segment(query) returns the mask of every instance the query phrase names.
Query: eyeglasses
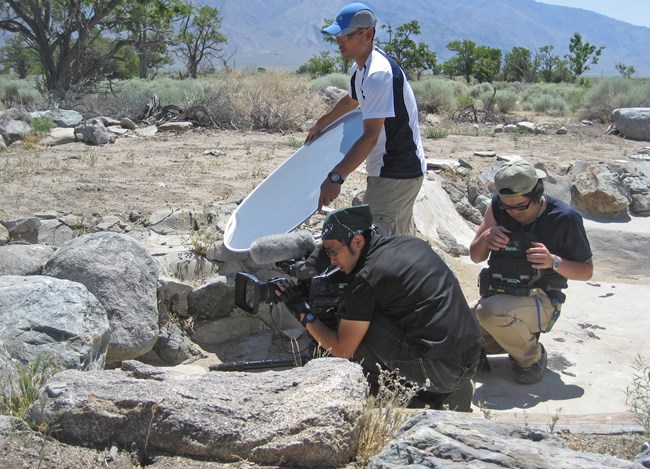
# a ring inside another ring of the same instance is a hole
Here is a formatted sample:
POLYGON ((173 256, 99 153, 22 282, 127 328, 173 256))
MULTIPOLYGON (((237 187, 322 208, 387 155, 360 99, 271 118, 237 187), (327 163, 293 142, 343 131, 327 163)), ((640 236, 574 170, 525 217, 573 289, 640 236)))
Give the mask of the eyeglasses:
POLYGON ((532 202, 532 199, 528 199, 528 203, 511 206, 512 205, 507 205, 501 202, 499 202, 499 206, 500 208, 505 210, 522 211, 527 210, 530 206, 532 202))
POLYGON ((344 43, 348 41, 353 37, 359 33, 364 31, 369 28, 362 28, 346 35, 341 35, 335 36, 336 41, 339 42, 344 43))
POLYGON ((338 248, 336 249, 324 249, 323 252, 331 259, 337 256, 340 250, 344 247, 349 246, 353 238, 352 236, 347 242, 338 248))

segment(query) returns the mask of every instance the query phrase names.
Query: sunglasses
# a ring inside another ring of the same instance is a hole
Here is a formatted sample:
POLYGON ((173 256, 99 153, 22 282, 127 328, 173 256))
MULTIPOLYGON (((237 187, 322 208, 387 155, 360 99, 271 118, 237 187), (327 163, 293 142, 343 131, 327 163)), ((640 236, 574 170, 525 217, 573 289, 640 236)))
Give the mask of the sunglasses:
POLYGON ((352 236, 347 242, 338 248, 336 249, 324 249, 323 252, 331 259, 337 256, 340 250, 344 247, 349 246, 353 238, 352 236))
POLYGON ((499 207, 504 210, 521 211, 527 210, 530 206, 532 202, 531 198, 530 200, 529 198, 528 203, 524 204, 516 205, 513 206, 504 204, 503 202, 499 202, 499 207))
POLYGON ((364 31, 369 28, 363 28, 346 35, 343 35, 335 36, 335 39, 339 42, 345 43, 346 42, 356 35, 364 31))

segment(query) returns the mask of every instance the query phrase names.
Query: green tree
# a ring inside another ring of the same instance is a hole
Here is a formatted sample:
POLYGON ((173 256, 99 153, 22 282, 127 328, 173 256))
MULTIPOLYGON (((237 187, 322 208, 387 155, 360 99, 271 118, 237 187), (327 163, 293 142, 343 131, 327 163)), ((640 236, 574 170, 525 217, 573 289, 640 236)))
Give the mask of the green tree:
POLYGON ((592 65, 596 65, 599 61, 599 59, 605 46, 598 47, 587 42, 583 42, 581 35, 576 32, 570 40, 569 47, 570 53, 565 56, 567 60, 569 69, 575 79, 581 76, 590 69, 592 65))
POLYGON ((112 46, 99 56, 88 53, 104 36, 114 34, 119 27, 114 21, 112 14, 122 0, 6 0, 0 3, 0 29, 20 35, 38 55, 43 81, 43 86, 55 100, 64 97, 67 91, 78 89, 93 83, 101 77, 105 65, 123 44, 118 40, 113 41, 112 46))
POLYGON ((617 71, 623 78, 630 79, 632 75, 636 73, 636 69, 632 66, 628 66, 622 63, 616 63, 615 67, 617 71))
POLYGON ((222 19, 219 14, 219 9, 208 6, 192 6, 182 21, 176 40, 177 44, 175 52, 186 60, 186 75, 193 78, 197 78, 199 66, 205 62, 211 63, 211 59, 222 59, 223 44, 227 43, 227 37, 220 32, 222 19))
POLYGON ((116 19, 127 35, 125 42, 133 47, 136 52, 139 62, 139 78, 148 78, 150 68, 156 69, 162 66, 174 63, 167 52, 168 45, 172 42, 174 34, 173 24, 187 15, 191 5, 183 0, 143 0, 139 1, 123 1, 115 11, 116 19))
POLYGON ((547 45, 540 48, 536 53, 534 61, 534 70, 539 73, 544 81, 548 83, 559 81, 555 78, 560 74, 562 70, 566 69, 566 65, 559 56, 553 54, 554 46, 552 45, 547 45))
POLYGON ((393 30, 392 26, 389 24, 381 26, 388 32, 389 37, 388 41, 382 42, 377 42, 379 46, 400 65, 407 75, 414 75, 419 79, 424 71, 429 70, 435 71, 436 65, 436 53, 430 50, 427 44, 423 43, 417 43, 410 37, 421 34, 421 29, 418 21, 414 20, 413 21, 403 24, 393 30))
POLYGON ((311 78, 315 78, 337 72, 337 62, 336 57, 332 57, 329 51, 321 51, 320 55, 316 55, 311 57, 306 64, 300 66, 297 71, 298 74, 309 74, 311 78))
POLYGON ((457 56, 451 58, 443 64, 443 69, 448 76, 452 77, 460 75, 464 77, 468 84, 471 80, 475 59, 476 44, 473 41, 467 40, 458 41, 458 40, 447 44, 446 48, 457 53, 457 56))
POLYGON ((500 71, 501 66, 502 54, 501 49, 492 48, 485 46, 478 46, 475 50, 475 56, 472 68, 472 74, 474 78, 481 83, 486 82, 492 82, 500 71))
POLYGON ((38 71, 38 56, 29 46, 22 36, 18 35, 14 35, 7 39, 4 46, 0 49, 0 62, 5 65, 5 69, 13 69, 20 79, 24 79, 29 75, 38 71))
POLYGON ((505 81, 531 82, 533 78, 533 64, 530 50, 523 47, 513 47, 512 52, 507 53, 505 57, 503 70, 505 81))

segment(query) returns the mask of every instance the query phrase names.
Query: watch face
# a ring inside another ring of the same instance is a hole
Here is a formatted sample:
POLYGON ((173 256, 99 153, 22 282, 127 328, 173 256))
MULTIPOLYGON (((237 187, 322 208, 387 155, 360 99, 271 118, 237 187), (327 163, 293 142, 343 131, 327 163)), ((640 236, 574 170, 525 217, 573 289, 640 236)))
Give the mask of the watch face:
POLYGON ((331 172, 328 176, 331 181, 335 183, 340 183, 342 182, 342 178, 339 173, 335 172, 331 172))
POLYGON ((306 323, 311 323, 315 321, 316 319, 316 318, 313 313, 309 312, 305 314, 303 322, 306 323))

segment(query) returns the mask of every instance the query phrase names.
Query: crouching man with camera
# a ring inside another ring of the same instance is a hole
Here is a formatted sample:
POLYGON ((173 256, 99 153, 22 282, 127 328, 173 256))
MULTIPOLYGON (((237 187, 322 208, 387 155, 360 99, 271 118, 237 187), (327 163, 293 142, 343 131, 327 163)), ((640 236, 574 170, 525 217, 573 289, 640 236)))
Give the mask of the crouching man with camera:
POLYGON ((516 381, 523 384, 537 383, 542 379, 547 360, 545 348, 539 341, 540 332, 548 332, 558 317, 565 297, 561 291, 567 287, 567 280, 589 280, 593 274, 592 254, 581 216, 567 204, 553 197, 544 194, 543 178, 547 175, 524 160, 504 164, 495 175, 496 192, 470 247, 470 258, 477 263, 488 260, 489 266, 480 277, 481 297, 472 307, 484 338, 483 349, 487 354, 508 353, 516 363, 516 381))
POLYGON ((322 233, 323 251, 337 267, 349 275, 349 282, 341 296, 338 308, 339 323, 336 330, 329 328, 311 313, 298 288, 286 282, 280 285, 280 298, 301 320, 312 337, 335 357, 353 359, 359 362, 367 374, 372 391, 378 377, 379 369, 392 371, 408 381, 427 388, 418 394, 418 405, 426 404, 433 408, 448 408, 461 411, 471 411, 472 379, 479 363, 481 344, 480 332, 454 274, 443 261, 424 240, 404 235, 386 237, 375 234, 368 204, 331 211, 325 218, 322 233))

